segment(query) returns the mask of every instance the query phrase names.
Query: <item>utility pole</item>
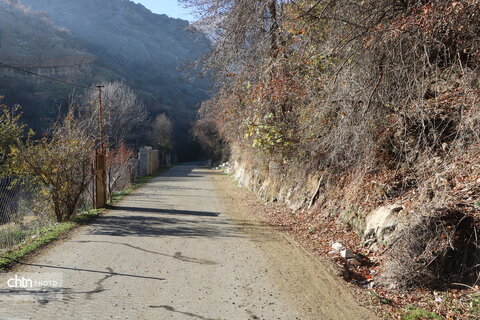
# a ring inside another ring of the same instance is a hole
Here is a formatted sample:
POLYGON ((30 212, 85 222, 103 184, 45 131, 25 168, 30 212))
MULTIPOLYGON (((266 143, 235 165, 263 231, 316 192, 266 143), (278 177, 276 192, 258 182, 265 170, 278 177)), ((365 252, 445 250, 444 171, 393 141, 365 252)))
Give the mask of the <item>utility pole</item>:
POLYGON ((104 86, 103 85, 99 85, 95 87, 97 87, 99 92, 98 99, 99 103, 99 107, 98 111, 99 115, 99 120, 100 140, 100 150, 102 154, 103 154, 105 150, 104 145, 104 135, 103 116, 102 96, 102 88, 104 88, 104 86))
POLYGON ((98 107, 99 119, 99 126, 100 136, 99 147, 96 153, 96 189, 95 204, 95 208, 101 208, 105 206, 107 201, 106 182, 106 153, 104 137, 103 115, 102 102, 102 91, 103 85, 99 85, 95 87, 97 87, 99 91, 98 101, 99 103, 98 107))

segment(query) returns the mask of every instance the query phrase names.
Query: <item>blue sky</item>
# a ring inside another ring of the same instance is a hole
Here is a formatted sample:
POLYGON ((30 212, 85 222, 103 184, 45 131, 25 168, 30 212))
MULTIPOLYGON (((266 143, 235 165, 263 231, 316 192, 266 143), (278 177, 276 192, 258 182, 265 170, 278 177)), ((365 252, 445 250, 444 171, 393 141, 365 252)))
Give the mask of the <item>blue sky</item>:
POLYGON ((166 14, 171 17, 184 19, 185 20, 194 21, 196 20, 192 14, 190 14, 190 10, 184 8, 179 4, 177 0, 132 0, 137 3, 140 3, 150 10, 155 13, 161 13, 166 14))

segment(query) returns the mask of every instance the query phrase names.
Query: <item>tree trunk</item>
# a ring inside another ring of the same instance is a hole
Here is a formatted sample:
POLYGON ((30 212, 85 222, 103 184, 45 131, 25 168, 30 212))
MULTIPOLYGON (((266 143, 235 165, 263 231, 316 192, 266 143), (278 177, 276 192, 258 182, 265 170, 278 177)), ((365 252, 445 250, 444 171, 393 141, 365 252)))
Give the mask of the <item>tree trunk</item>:
POLYGON ((277 19, 277 7, 276 0, 272 0, 268 5, 268 9, 270 14, 271 24, 269 32, 270 32, 271 50, 271 57, 276 58, 278 54, 278 39, 277 32, 279 27, 277 19))

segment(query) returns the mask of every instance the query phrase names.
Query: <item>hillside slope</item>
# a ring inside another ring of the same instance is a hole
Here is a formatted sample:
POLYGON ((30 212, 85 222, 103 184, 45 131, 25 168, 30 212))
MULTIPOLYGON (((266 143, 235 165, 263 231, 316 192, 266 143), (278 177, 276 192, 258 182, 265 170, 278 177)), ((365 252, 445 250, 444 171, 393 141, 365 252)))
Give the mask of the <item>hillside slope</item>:
MULTIPOLYGON (((349 1, 345 0, 303 2, 277 1, 250 2, 237 6, 206 0, 200 8, 207 17, 214 19, 218 12, 224 13, 223 33, 209 62, 221 88, 214 98, 203 104, 196 132, 206 146, 213 146, 213 156, 229 158, 239 183, 254 190, 267 201, 285 204, 287 214, 278 214, 275 219, 288 221, 287 225, 310 240, 316 248, 330 250, 329 241, 347 243, 352 237, 357 239, 356 250, 370 255, 379 269, 375 271, 351 267, 357 273, 365 272, 362 281, 374 279, 376 287, 408 289, 443 289, 477 285, 480 272, 480 242, 476 233, 480 226, 480 72, 479 30, 480 24, 480 2, 476 0, 349 1), (336 221, 342 230, 335 230, 336 221)), ((184 0, 187 4, 198 5, 197 1, 184 0)))
MULTIPOLYGON (((32 12, 0 1, 0 62, 48 77, 53 77, 62 81, 77 82, 85 82, 92 71, 96 57, 75 41, 68 32, 55 26, 47 20, 44 14, 32 12)), ((47 124, 38 120, 45 118, 56 118, 58 104, 62 104, 71 90, 71 86, 63 85, 10 68, 3 65, 0 69, 0 95, 5 96, 6 103, 15 104, 21 104, 24 108, 25 118, 37 129, 47 124)))
POLYGON ((184 80, 178 69, 190 60, 192 61, 201 56, 207 49, 208 41, 204 38, 187 30, 189 26, 188 22, 183 20, 170 18, 165 15, 154 14, 143 6, 130 1, 108 0, 87 0, 83 1, 65 0, 22 0, 23 4, 33 9, 47 12, 56 25, 68 28, 74 36, 82 40, 83 44, 93 53, 98 56, 99 62, 107 66, 116 72, 129 78, 145 91, 151 94, 158 94, 161 90, 162 96, 161 103, 170 106, 195 103, 199 100, 191 98, 203 93, 198 87, 194 87, 184 80), (189 97, 181 93, 182 89, 190 91, 189 97))
MULTIPOLYGON (((24 34, 24 40, 20 36, 17 42, 5 42, 0 51, 0 57, 6 61, 13 55, 18 60, 22 50, 22 43, 27 43, 35 56, 24 55, 16 65, 25 66, 45 67, 44 60, 54 62, 75 60, 82 56, 90 66, 82 71, 83 80, 77 77, 72 79, 87 84, 107 80, 125 80, 145 102, 153 117, 159 113, 166 113, 174 120, 176 133, 176 144, 178 149, 189 149, 191 142, 189 133, 190 124, 195 118, 197 105, 208 96, 209 82, 202 80, 189 81, 181 70, 188 62, 196 60, 206 52, 209 42, 203 35, 191 32, 187 21, 154 14, 142 6, 129 1, 112 0, 104 1, 95 0, 79 1, 68 0, 64 1, 47 0, 43 1, 12 1, 2 0, 6 2, 13 2, 17 9, 4 3, 0 9, 5 12, 16 10, 16 20, 0 19, 4 39, 15 39, 17 34, 24 34), (31 24, 42 25, 34 31, 29 29, 31 24), (78 51, 77 55, 72 54, 78 51)), ((31 103, 16 94, 14 100, 24 103, 29 114, 31 103)), ((59 85, 50 84, 55 91, 59 85)))

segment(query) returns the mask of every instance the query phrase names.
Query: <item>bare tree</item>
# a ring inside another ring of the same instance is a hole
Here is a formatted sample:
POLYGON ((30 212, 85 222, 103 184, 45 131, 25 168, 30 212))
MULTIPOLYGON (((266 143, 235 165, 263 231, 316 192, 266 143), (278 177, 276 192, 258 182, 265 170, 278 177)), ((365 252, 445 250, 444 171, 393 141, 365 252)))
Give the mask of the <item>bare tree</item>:
POLYGON ((242 0, 238 1, 230 0, 180 0, 185 6, 196 9, 202 20, 202 24, 213 24, 218 31, 218 38, 211 53, 205 61, 205 65, 209 72, 214 71, 217 78, 217 84, 227 82, 235 73, 250 71, 252 77, 258 74, 256 69, 260 64, 264 63, 277 54, 280 33, 279 29, 283 5, 286 1, 280 0, 242 0))
MULTIPOLYGON (((147 110, 145 106, 132 89, 122 82, 104 83, 103 94, 103 118, 105 137, 109 147, 117 148, 122 141, 132 141, 138 134, 140 127, 145 124, 148 114, 147 110)), ((98 112, 98 88, 92 87, 75 103, 77 111, 82 122, 85 131, 97 138, 99 137, 98 112)))
POLYGON ((172 132, 173 128, 171 120, 164 114, 160 114, 154 119, 152 126, 152 136, 151 138, 154 146, 155 146, 162 150, 168 150, 172 148, 172 132))
POLYGON ((134 151, 126 147, 124 143, 120 141, 120 145, 115 149, 109 149, 107 156, 106 167, 108 194, 110 201, 112 201, 115 194, 115 192, 124 190, 131 185, 132 179, 132 171, 136 164, 136 155, 134 151))

